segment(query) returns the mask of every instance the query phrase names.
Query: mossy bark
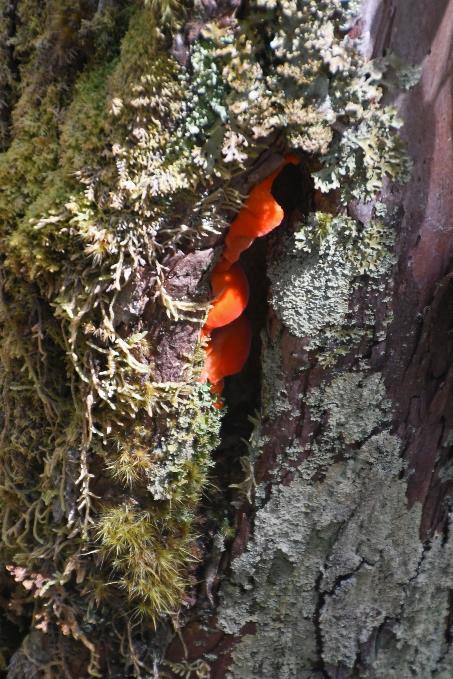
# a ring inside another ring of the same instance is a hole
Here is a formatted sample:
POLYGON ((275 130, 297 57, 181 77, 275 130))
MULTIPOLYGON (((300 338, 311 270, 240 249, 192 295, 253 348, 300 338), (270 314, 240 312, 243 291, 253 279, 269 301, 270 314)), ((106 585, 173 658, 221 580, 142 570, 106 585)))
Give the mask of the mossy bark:
POLYGON ((442 0, 428 11, 421 0, 405 0, 396 7, 373 0, 357 2, 267 0, 178 3, 172 1, 0 0, 0 89, 1 386, 4 405, 0 443, 1 603, 0 660, 7 679, 72 677, 351 678, 449 677, 453 674, 451 494, 452 490, 451 323, 452 199, 446 181, 453 171, 450 137, 452 1, 442 0), (271 173, 288 149, 299 154, 303 165, 296 175, 282 174, 273 190, 287 213, 284 222, 269 238, 257 241, 242 260, 251 284, 252 354, 243 373, 226 381, 226 415, 212 407, 212 394, 198 380, 204 356, 199 337, 209 298, 208 273, 220 252, 227 228, 249 188, 271 173), (400 141, 392 87, 414 80, 410 65, 423 64, 420 84, 396 99, 414 168, 406 187, 389 181, 407 176, 409 166, 400 141))

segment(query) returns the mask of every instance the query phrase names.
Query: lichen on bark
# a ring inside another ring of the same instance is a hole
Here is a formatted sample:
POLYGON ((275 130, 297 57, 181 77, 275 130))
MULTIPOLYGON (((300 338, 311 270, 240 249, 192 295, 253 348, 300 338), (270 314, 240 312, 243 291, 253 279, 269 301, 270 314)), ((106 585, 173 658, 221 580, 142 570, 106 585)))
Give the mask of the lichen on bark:
MULTIPOLYGON (((391 419, 391 407, 379 374, 341 371, 332 382, 313 391, 306 401, 311 417, 322 423, 310 442, 310 457, 299 466, 292 465, 293 476, 289 485, 274 486, 271 495, 255 516, 253 537, 244 553, 233 561, 231 575, 221 589, 220 626, 229 634, 238 635, 246 623, 254 623, 255 633, 245 633, 235 647, 229 676, 239 679, 267 676, 282 678, 313 676, 321 657, 324 669, 340 668, 345 676, 416 677, 431 676, 448 651, 448 643, 441 632, 448 609, 448 592, 452 582, 448 564, 451 557, 451 544, 437 537, 427 551, 418 539, 421 510, 420 504, 408 509, 400 439, 388 429, 391 419), (385 638, 377 640, 381 626, 390 621, 390 629, 385 638), (370 642, 375 644, 375 654, 361 655, 370 642), (426 637, 436 640, 426 651, 426 637), (436 603, 426 608, 425 603, 435 597, 436 603)), ((258 489, 257 497, 267 496, 258 489)))
MULTIPOLYGON (((38 676, 66 671, 65 648, 82 649, 81 672, 100 677, 107 671, 140 674, 139 646, 147 662, 158 663, 165 642, 152 644, 171 616, 175 625, 195 579, 193 563, 200 557, 197 508, 208 478, 211 454, 217 445, 220 421, 208 389, 197 382, 203 359, 197 336, 207 310, 204 274, 211 264, 214 247, 258 174, 272 166, 286 149, 300 151, 320 190, 337 189, 341 172, 341 199, 373 196, 385 175, 404 176, 409 166, 397 136, 398 125, 393 110, 381 108, 383 66, 373 68, 361 57, 348 33, 351 4, 337 1, 254 2, 239 20, 221 5, 213 11, 195 6, 184 33, 184 14, 176 3, 27 1, 10 4, 2 15, 0 34, 7 35, 6 60, 1 72, 7 124, 2 126, 0 155, 2 268, 1 335, 2 388, 5 402, 0 472, 2 563, 8 566, 15 622, 30 621, 32 630, 11 662, 11 677, 33 663, 38 676), (100 651, 108 645, 116 667, 106 669, 110 656, 100 651), (182 40, 187 60, 174 49, 182 40), (136 615, 144 622, 131 632, 136 615)), ((384 261, 381 227, 325 217, 337 230, 334 239, 355 244, 336 248, 335 277, 345 279, 337 317, 327 302, 326 318, 310 323, 314 333, 343 322, 352 277, 369 274, 384 261)), ((291 307, 284 267, 274 274, 276 308, 291 307)), ((281 413, 288 409, 284 401, 275 405, 281 413)))

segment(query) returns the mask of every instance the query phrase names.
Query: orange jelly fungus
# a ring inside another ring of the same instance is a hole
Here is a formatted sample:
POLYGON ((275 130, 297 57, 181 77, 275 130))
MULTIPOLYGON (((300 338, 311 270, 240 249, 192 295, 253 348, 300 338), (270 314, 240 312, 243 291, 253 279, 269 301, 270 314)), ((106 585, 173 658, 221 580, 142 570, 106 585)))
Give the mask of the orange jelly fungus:
POLYGON ((221 396, 224 386, 224 381, 223 379, 216 384, 212 384, 210 388, 211 393, 214 394, 218 395, 218 398, 213 402, 213 406, 218 409, 222 409, 224 406, 221 396))
POLYGON ((213 330, 210 341, 206 349, 205 367, 204 370, 207 378, 212 385, 216 385, 226 376, 232 375, 241 371, 249 355, 252 334, 249 320, 245 316, 241 316, 227 326, 213 330))
POLYGON ((211 285, 214 298, 205 325, 201 331, 201 338, 211 338, 205 348, 206 353, 204 369, 201 378, 202 382, 209 381, 211 385, 211 392, 219 397, 213 404, 216 408, 223 408, 223 402, 220 397, 223 387, 223 378, 241 371, 249 355, 252 334, 250 323, 245 316, 241 315, 248 303, 249 291, 248 281, 240 265, 236 263, 242 253, 250 247, 256 238, 266 235, 282 223, 284 211, 272 195, 272 184, 283 168, 289 164, 300 164, 300 158, 289 153, 277 169, 251 190, 244 205, 231 225, 225 240, 223 255, 211 274, 211 285))
POLYGON ((238 260, 241 254, 250 247, 255 239, 248 237, 238 236, 233 233, 228 233, 225 240, 225 245, 223 257, 230 265, 238 260))
POLYGON ((232 265, 225 271, 223 267, 221 262, 220 265, 215 267, 211 276, 211 285, 212 291, 215 296, 204 327, 212 329, 221 327, 230 323, 241 315, 247 305, 249 296, 249 287, 247 278, 241 266, 237 263, 232 265))
POLYGON ((224 381, 223 379, 218 382, 214 384, 211 385, 210 389, 211 393, 220 395, 222 393, 224 386, 224 381))
POLYGON ((256 237, 264 236, 280 225, 284 216, 284 211, 271 193, 272 185, 274 181, 284 167, 289 164, 300 164, 300 159, 292 154, 288 154, 278 168, 259 184, 252 188, 247 198, 245 205, 232 223, 225 241, 224 258, 231 263, 236 262, 240 256, 253 242, 256 237))

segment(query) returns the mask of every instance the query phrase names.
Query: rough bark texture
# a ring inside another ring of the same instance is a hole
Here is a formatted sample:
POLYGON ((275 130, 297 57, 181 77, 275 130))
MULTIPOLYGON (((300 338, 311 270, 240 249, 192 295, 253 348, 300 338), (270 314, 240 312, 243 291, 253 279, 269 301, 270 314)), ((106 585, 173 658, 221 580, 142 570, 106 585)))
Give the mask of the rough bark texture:
POLYGON ((452 399, 453 307, 452 79, 453 0, 366 0, 354 22, 351 2, 199 0, 183 8, 176 2, 0 0, 0 181, 1 243, 1 387, 5 404, 2 422, 0 469, 2 545, 0 660, 7 679, 183 677, 190 679, 354 679, 447 679, 453 675, 453 540, 451 532, 453 417, 452 399), (248 312, 254 331, 251 357, 243 373, 226 381, 226 416, 213 409, 210 390, 197 382, 204 356, 199 337, 209 295, 208 277, 229 224, 248 189, 271 173, 288 149, 301 154, 302 170, 280 176, 272 189, 287 214, 281 227, 246 252, 242 262, 252 289, 248 312), (414 170, 404 187, 382 179, 404 175, 405 160, 397 140, 393 113, 378 104, 383 90, 388 104, 396 97, 386 78, 412 79, 404 64, 423 64, 420 83, 396 99, 414 170), (389 51, 402 63, 378 60, 389 51), (361 37, 359 58, 351 41, 361 37))
MULTIPOLYGON (((306 340, 294 336, 284 324, 294 276, 283 293, 284 305, 270 310, 263 338, 262 424, 255 436, 257 494, 254 512, 239 517, 241 539, 220 585, 216 616, 189 626, 185 635, 190 660, 208 654, 215 677, 254 678, 351 677, 402 678, 449 677, 453 674, 452 627, 451 448, 452 416, 452 292, 453 202, 449 179, 453 174, 452 119, 452 57, 453 3, 448 1, 431 4, 408 2, 365 2, 359 29, 365 37, 364 49, 377 57, 389 48, 409 63, 424 63, 420 83, 398 102, 404 122, 403 134, 415 163, 410 183, 402 189, 387 187, 381 200, 395 207, 396 263, 391 277, 370 299, 375 319, 373 335, 337 363, 333 370, 323 370, 306 348, 306 340)), ((357 319, 368 312, 370 300, 363 289, 357 298, 354 313, 357 319)), ((336 301, 324 309, 313 289, 319 314, 338 314, 340 281, 336 301)), ((299 300, 295 302, 305 332, 308 324, 299 300)), ((281 281, 281 261, 274 278, 281 281)), ((177 656, 179 642, 175 640, 173 652, 177 656)))

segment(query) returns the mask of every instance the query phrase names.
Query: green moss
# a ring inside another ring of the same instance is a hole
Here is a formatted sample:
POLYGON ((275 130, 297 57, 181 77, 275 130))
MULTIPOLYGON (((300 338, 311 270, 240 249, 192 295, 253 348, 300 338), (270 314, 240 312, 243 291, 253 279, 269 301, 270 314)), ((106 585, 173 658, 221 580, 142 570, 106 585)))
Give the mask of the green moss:
POLYGON ((31 202, 36 199, 43 187, 47 176, 55 169, 58 151, 57 140, 57 125, 56 110, 58 110, 58 88, 50 86, 39 107, 31 106, 22 120, 15 127, 15 138, 7 152, 0 157, 0 179, 3 189, 1 199, 0 208, 4 225, 2 231, 4 235, 5 225, 12 232, 17 217, 22 218, 31 202))
POLYGON ((164 25, 172 27, 174 29, 178 27, 181 23, 182 19, 186 13, 186 9, 183 2, 179 0, 144 0, 144 5, 152 8, 157 14, 157 15, 164 25))
POLYGON ((170 426, 171 430, 152 453, 133 448, 134 442, 123 440, 118 458, 110 462, 114 474, 130 484, 129 498, 144 480, 151 494, 148 500, 134 506, 129 502, 102 510, 98 524, 98 536, 101 546, 101 554, 121 576, 121 582, 139 612, 155 621, 163 614, 176 613, 187 583, 183 574, 192 559, 191 546, 194 541, 192 525, 210 465, 210 453, 218 443, 218 432, 220 425, 220 415, 213 407, 208 388, 199 386, 195 391, 190 401, 181 404, 179 417, 170 426))
MULTIPOLYGON (((108 129, 107 118, 107 98, 109 78, 116 64, 116 60, 112 60, 84 72, 76 82, 71 103, 66 113, 60 136, 60 159, 61 169, 68 178, 80 171, 98 167, 103 154, 106 153, 106 145, 108 129)), ((46 213, 42 205, 39 214, 46 213)), ((54 199, 53 204, 58 203, 54 199)))
POLYGON ((183 571, 189 556, 189 537, 177 523, 178 530, 176 535, 170 517, 164 513, 161 517, 156 511, 148 512, 138 510, 128 504, 123 504, 103 513, 98 525, 98 533, 101 545, 101 554, 104 558, 108 557, 113 569, 121 575, 121 584, 125 587, 130 598, 137 602, 138 610, 155 621, 159 615, 175 613, 183 595, 185 587, 183 571))

